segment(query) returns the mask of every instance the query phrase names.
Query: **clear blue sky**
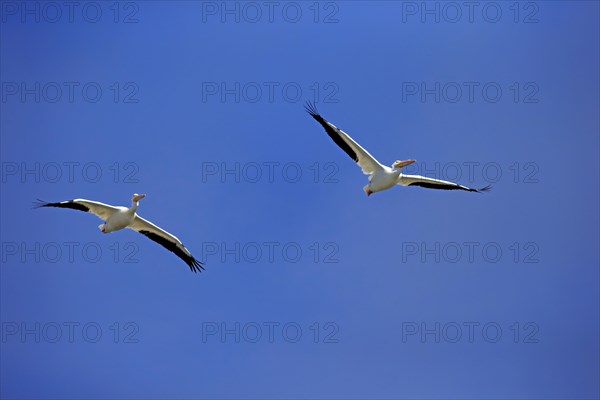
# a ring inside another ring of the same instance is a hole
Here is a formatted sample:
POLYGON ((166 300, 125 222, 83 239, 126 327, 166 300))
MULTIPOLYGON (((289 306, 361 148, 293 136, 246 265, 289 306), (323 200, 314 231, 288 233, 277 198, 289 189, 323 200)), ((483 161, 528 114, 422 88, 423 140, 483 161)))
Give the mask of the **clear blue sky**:
POLYGON ((270 6, 259 3, 183 2, 82 3, 78 4, 0 2, 2 223, 0 395, 5 398, 591 398, 599 397, 599 6, 597 2, 483 3, 471 10, 459 3, 383 2, 281 2, 270 6), (306 100, 315 101, 320 112, 388 165, 397 159, 418 159, 410 171, 478 187, 493 184, 491 193, 479 194, 399 187, 367 198, 362 190, 367 178, 302 108, 306 100), (178 236, 195 256, 206 261, 206 272, 194 275, 176 256, 131 230, 101 235, 96 217, 71 210, 30 208, 36 197, 52 202, 79 197, 127 206, 134 192, 146 194, 138 213, 178 236))

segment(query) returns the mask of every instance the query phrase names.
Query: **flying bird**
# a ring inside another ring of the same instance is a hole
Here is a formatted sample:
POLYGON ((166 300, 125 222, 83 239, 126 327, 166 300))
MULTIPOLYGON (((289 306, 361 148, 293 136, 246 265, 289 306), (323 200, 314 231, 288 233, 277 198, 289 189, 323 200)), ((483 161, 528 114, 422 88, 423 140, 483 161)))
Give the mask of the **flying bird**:
POLYGON ((132 198, 132 203, 131 207, 114 206, 94 201, 83 199, 76 199, 53 203, 44 202, 38 199, 38 203, 34 203, 36 208, 43 207, 51 207, 68 208, 91 213, 97 216, 105 222, 99 225, 100 232, 108 233, 127 228, 134 230, 142 234, 161 245, 185 261, 186 263, 193 272, 198 272, 204 269, 203 265, 196 259, 191 254, 177 237, 164 230, 136 214, 139 200, 143 199, 147 195, 135 193, 132 198))
POLYGON ((374 193, 388 189, 397 184, 403 186, 417 186, 434 189, 451 190, 463 190, 471 192, 484 192, 491 189, 491 185, 478 189, 472 188, 448 181, 417 175, 402 174, 402 168, 415 162, 417 160, 398 160, 393 163, 391 167, 383 165, 355 141, 346 133, 334 125, 323 118, 318 112, 314 104, 307 102, 305 109, 315 120, 321 124, 330 138, 356 162, 361 168, 364 174, 369 175, 369 183, 362 188, 368 196, 374 193))

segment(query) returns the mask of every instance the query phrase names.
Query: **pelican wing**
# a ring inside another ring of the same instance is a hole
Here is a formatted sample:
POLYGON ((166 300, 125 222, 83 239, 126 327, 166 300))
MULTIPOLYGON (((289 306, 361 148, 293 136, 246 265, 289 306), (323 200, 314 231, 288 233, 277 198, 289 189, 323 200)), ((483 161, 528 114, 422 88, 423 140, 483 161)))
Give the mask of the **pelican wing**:
POLYGON ((204 269, 203 265, 191 255, 191 254, 177 237, 164 230, 150 222, 136 215, 134 221, 127 227, 142 234, 161 245, 178 256, 183 259, 193 272, 197 272, 204 269))
POLYGON ((314 119, 322 125, 329 137, 357 163, 361 168, 364 174, 369 175, 384 168, 373 156, 356 142, 347 134, 323 118, 318 112, 314 104, 307 102, 305 109, 314 119))
POLYGON ((38 203, 34 203, 36 208, 43 207, 49 207, 68 208, 91 213, 97 216, 101 219, 105 221, 115 212, 119 211, 119 208, 99 202, 83 199, 76 199, 53 203, 44 202, 38 199, 38 203))
POLYGON ((479 193, 488 191, 491 189, 491 185, 478 189, 468 187, 451 182, 417 175, 400 175, 398 180, 398 184, 404 186, 418 186, 432 189, 451 190, 462 190, 479 193))

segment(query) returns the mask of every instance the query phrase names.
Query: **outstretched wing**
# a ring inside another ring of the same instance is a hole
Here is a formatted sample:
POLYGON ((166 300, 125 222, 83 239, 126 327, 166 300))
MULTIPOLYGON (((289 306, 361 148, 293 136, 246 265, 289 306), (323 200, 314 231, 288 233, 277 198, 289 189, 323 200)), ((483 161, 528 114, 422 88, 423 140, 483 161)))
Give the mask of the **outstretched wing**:
POLYGON ((44 207, 49 207, 68 208, 91 213, 97 216, 101 219, 105 221, 115 212, 119 211, 119 208, 99 202, 92 201, 84 199, 76 199, 53 203, 49 203, 38 199, 38 201, 34 203, 35 208, 44 207))
POLYGON ((398 180, 398 184, 404 186, 418 186, 432 189, 451 190, 462 190, 479 193, 488 191, 491 189, 491 185, 478 189, 472 188, 447 181, 431 178, 426 177, 418 175, 401 175, 398 180))
POLYGON ((318 112, 314 104, 307 102, 305 109, 315 120, 321 124, 330 138, 356 162, 361 168, 364 174, 369 175, 379 170, 383 169, 383 166, 369 153, 356 142, 347 134, 323 118, 318 112))
POLYGON ((150 222, 136 215, 134 222, 127 227, 134 230, 135 230, 161 245, 170 251, 174 253, 183 260, 184 260, 193 272, 204 270, 202 263, 195 259, 178 238, 150 222))

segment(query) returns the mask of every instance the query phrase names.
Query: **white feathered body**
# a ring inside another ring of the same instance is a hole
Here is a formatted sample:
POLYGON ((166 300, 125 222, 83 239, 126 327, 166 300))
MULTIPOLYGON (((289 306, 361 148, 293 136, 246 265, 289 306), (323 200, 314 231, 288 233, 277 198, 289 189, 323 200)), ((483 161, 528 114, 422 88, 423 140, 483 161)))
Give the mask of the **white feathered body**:
POLYGON ((382 191, 390 188, 397 184, 401 174, 401 170, 395 169, 385 166, 383 168, 374 172, 373 174, 369 176, 369 184, 364 187, 363 190, 368 193, 368 189, 373 193, 382 191))
POLYGON ((134 221, 136 216, 136 212, 130 208, 118 206, 116 211, 106 219, 105 223, 99 226, 100 230, 104 233, 108 233, 120 230, 130 226, 134 221))

